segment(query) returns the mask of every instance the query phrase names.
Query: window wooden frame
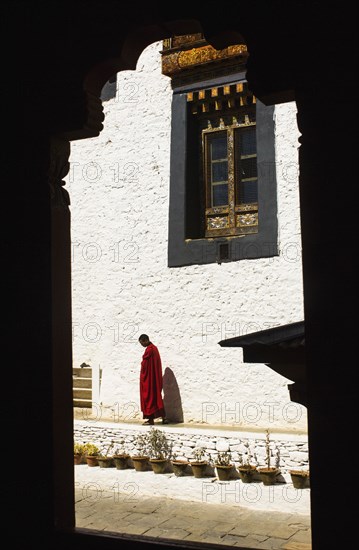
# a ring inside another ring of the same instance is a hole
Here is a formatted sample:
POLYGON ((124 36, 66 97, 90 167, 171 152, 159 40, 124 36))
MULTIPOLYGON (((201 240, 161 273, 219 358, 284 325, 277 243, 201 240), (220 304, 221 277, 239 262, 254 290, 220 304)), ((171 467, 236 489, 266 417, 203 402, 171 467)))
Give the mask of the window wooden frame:
POLYGON ((257 160, 256 146, 254 154, 240 155, 240 141, 245 132, 256 127, 256 122, 248 122, 244 124, 237 123, 214 129, 208 129, 202 130, 202 137, 203 181, 205 196, 204 220, 205 228, 205 237, 231 236, 258 232, 258 202, 241 202, 239 188, 243 182, 253 181, 257 191, 257 181, 258 177, 256 169, 256 177, 242 178, 240 174, 240 168, 243 160, 253 159, 257 160), (226 136, 227 140, 227 165, 228 205, 213 205, 213 187, 221 184, 212 180, 212 167, 214 162, 211 158, 210 151, 210 145, 217 135, 226 136))

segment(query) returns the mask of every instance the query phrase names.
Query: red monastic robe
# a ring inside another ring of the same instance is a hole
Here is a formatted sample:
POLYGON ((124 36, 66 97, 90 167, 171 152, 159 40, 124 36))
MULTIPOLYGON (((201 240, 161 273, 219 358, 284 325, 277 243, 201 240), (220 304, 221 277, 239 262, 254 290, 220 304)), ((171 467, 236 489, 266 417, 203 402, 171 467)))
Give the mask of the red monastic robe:
POLYGON ((156 418, 165 416, 162 395, 163 382, 162 381, 162 366, 159 352, 156 346, 151 343, 146 348, 142 358, 140 374, 140 398, 141 410, 143 414, 143 418, 156 418))

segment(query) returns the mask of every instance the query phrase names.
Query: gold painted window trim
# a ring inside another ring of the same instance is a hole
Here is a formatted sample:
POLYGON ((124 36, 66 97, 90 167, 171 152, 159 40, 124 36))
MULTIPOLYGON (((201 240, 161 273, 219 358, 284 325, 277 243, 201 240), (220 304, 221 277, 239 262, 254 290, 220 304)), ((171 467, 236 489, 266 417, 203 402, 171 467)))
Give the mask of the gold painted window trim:
MULTIPOLYGON (((222 125, 216 129, 211 128, 202 130, 202 143, 203 175, 205 190, 205 237, 230 236, 250 234, 258 232, 258 203, 239 203, 239 197, 236 197, 236 187, 239 182, 236 179, 235 138, 235 132, 251 127, 256 127, 256 122, 247 122, 244 124, 236 123, 229 125, 222 125), (210 137, 216 133, 222 133, 225 132, 227 137, 228 189, 228 205, 224 206, 212 206, 212 193, 213 185, 209 173, 209 169, 212 165, 209 161, 209 149, 210 137)), ((242 155, 240 159, 256 158, 257 154, 242 155)), ((240 181, 256 181, 257 177, 245 178, 240 181)))

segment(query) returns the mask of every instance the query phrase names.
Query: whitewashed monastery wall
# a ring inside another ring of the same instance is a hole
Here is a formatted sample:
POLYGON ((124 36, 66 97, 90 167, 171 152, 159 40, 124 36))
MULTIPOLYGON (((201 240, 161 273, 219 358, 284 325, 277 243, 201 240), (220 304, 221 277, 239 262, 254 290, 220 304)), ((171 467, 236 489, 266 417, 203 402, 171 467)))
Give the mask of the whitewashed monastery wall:
POLYGON ((204 423, 253 429, 275 428, 287 432, 305 432, 307 427, 306 408, 290 401, 287 385, 290 381, 261 364, 243 364, 241 348, 221 348, 217 343, 222 339, 302 320, 303 309, 298 179, 298 136, 295 103, 275 106, 276 164, 278 193, 279 257, 175 268, 167 268, 167 243, 169 200, 171 106, 171 87, 169 78, 161 74, 160 42, 146 48, 139 59, 136 71, 125 71, 118 74, 116 97, 104 102, 105 121, 103 130, 98 138, 72 142, 71 168, 66 180, 71 199, 72 225, 73 337, 74 366, 89 364, 94 370, 94 399, 101 408, 102 418, 115 416, 120 420, 141 420, 139 405, 139 369, 143 349, 137 341, 140 333, 147 333, 160 350, 166 385, 165 401, 170 413, 183 411, 184 423, 204 423))

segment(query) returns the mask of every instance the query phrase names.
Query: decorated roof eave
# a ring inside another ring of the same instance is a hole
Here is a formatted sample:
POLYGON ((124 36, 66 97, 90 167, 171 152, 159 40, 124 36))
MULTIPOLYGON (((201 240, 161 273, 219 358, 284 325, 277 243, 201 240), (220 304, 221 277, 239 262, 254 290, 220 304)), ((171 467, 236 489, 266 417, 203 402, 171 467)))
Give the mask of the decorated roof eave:
POLYGON ((180 74, 196 71, 210 67, 223 66, 223 64, 230 65, 237 71, 239 67, 244 68, 248 55, 247 48, 245 44, 232 45, 220 50, 216 50, 213 46, 209 45, 200 35, 187 35, 183 37, 175 37, 164 42, 164 46, 161 53, 162 57, 162 73, 167 76, 171 77, 175 77, 180 74))

